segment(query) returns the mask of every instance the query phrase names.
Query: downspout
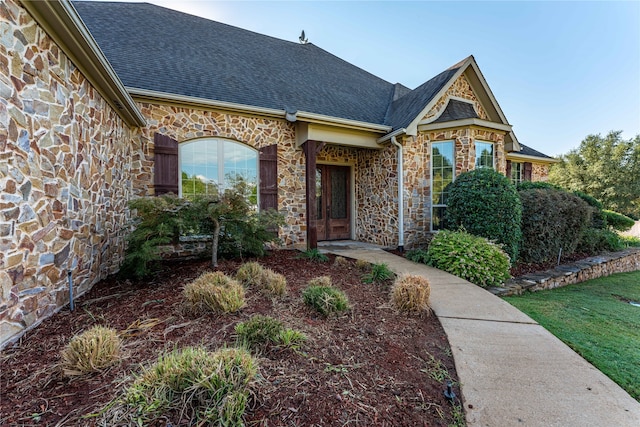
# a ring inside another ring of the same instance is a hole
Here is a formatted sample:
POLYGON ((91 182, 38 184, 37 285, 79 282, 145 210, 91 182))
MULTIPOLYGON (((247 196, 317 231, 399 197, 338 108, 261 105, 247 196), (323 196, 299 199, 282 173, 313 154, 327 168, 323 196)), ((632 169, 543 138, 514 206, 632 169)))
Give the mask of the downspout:
POLYGON ((404 250, 404 207, 403 194, 404 190, 403 167, 403 148, 401 144, 396 141, 396 136, 391 136, 390 142, 397 147, 397 162, 398 190, 398 250, 402 253, 404 250))

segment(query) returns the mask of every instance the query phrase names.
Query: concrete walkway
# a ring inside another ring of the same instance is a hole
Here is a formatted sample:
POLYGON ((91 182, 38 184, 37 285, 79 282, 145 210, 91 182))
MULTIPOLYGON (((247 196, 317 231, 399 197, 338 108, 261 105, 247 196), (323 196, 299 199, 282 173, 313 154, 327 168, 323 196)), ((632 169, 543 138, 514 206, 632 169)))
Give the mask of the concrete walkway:
POLYGON ((461 387, 467 422, 469 427, 482 426, 501 427, 514 426, 574 426, 578 427, 597 426, 640 427, 640 404, 616 384, 533 320, 506 302, 477 286, 440 270, 412 262, 384 251, 380 247, 354 242, 325 242, 319 249, 341 256, 365 260, 372 263, 385 263, 396 273, 418 274, 428 278, 431 285, 431 304, 449 339, 461 387))

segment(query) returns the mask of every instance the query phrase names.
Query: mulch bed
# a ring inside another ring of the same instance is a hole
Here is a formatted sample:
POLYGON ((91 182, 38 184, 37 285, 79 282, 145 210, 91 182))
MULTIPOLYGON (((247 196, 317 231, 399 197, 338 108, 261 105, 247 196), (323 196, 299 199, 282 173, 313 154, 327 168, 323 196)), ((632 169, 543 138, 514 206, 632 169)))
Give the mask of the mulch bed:
MULTIPOLYGON (((182 286, 211 268, 206 261, 165 264, 160 275, 154 280, 138 282, 110 278, 99 283, 78 301, 74 312, 64 309, 0 354, 0 425, 43 426, 70 425, 95 425, 95 419, 81 417, 99 410, 118 395, 144 363, 153 362, 161 352, 192 345, 203 345, 212 350, 235 343, 234 326, 254 314, 270 315, 283 321, 286 326, 303 331, 309 338, 302 351, 272 349, 259 356, 260 372, 254 388, 246 421, 248 425, 285 426, 446 426, 456 422, 451 404, 443 395, 446 371, 455 384, 457 378, 446 334, 435 316, 410 317, 396 313, 388 304, 388 285, 364 285, 361 280, 362 272, 351 262, 339 267, 332 256, 327 264, 297 259, 297 252, 281 250, 258 260, 263 265, 285 275, 288 282, 288 295, 279 299, 272 299, 249 290, 246 307, 238 314, 219 316, 211 314, 196 319, 184 314, 180 308, 182 286), (125 355, 120 363, 100 374, 71 378, 64 377, 60 368, 60 353, 71 337, 96 324, 106 325, 128 333, 125 343, 125 355), (352 308, 346 315, 324 318, 303 304, 301 294, 308 280, 321 275, 331 276, 333 283, 348 295, 352 308)), ((237 260, 221 261, 219 269, 229 274, 235 273, 241 262, 237 260)))

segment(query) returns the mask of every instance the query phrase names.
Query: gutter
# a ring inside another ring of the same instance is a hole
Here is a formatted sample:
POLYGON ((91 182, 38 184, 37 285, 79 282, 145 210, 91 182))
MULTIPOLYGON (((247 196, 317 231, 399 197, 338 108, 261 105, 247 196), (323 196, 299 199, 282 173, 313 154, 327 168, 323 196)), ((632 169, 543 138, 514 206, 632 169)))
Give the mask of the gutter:
POLYGON ((395 134, 389 137, 392 144, 397 147, 397 159, 398 167, 397 165, 398 185, 398 250, 403 253, 404 250, 404 207, 403 194, 404 190, 403 163, 403 146, 397 142, 395 134))

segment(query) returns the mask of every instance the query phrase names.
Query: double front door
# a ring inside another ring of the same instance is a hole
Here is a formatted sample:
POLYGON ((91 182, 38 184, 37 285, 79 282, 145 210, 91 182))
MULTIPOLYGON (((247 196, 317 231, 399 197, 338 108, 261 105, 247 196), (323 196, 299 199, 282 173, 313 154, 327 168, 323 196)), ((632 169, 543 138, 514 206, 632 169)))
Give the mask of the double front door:
POLYGON ((350 167, 346 166, 322 165, 318 165, 316 172, 316 192, 317 220, 316 224, 318 240, 326 240, 351 239, 351 220, 350 167))

